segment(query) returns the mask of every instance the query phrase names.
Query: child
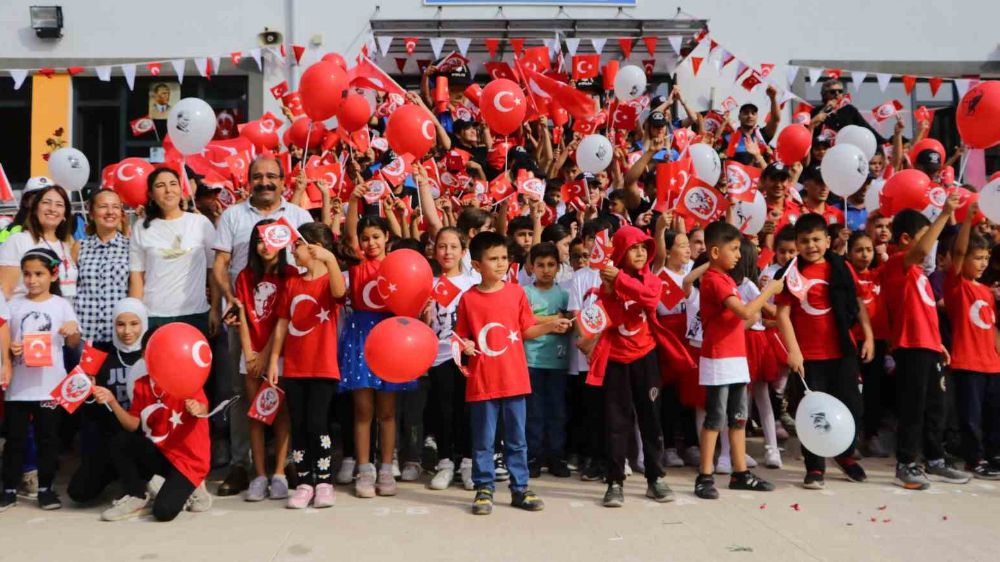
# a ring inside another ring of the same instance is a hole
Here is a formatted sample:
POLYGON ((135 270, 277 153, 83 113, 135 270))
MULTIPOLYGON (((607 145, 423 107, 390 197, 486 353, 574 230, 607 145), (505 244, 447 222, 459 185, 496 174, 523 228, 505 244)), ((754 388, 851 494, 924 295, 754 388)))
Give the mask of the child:
MULTIPOLYGON (((797 255, 794 226, 789 224, 779 230, 774 242, 774 249, 775 255, 773 261, 761 271, 758 281, 758 286, 764 286, 797 255)), ((774 392, 773 403, 778 411, 780 424, 775 427, 779 439, 787 439, 790 433, 795 430, 794 418, 788 411, 788 403, 784 395, 788 380, 787 359, 787 354, 783 347, 777 352, 781 359, 781 372, 778 378, 771 386, 774 392)), ((765 324, 768 337, 780 343, 780 336, 777 332, 776 323, 772 314, 765 309, 765 324)), ((773 305, 773 298, 769 303, 773 305)))
POLYGON ((461 295, 474 285, 471 276, 461 270, 461 259, 467 248, 467 242, 455 227, 444 227, 437 231, 435 246, 435 259, 440 267, 442 277, 435 282, 435 290, 446 280, 457 288, 458 292, 446 306, 432 298, 429 302, 427 313, 429 324, 439 338, 438 353, 433 365, 429 370, 430 384, 429 401, 438 414, 435 435, 439 460, 428 488, 434 490, 443 490, 448 488, 455 476, 455 460, 460 458, 459 473, 466 491, 474 489, 470 448, 469 419, 465 399, 466 379, 454 361, 451 349, 451 341, 461 295))
POLYGON ((345 281, 332 250, 334 246, 333 234, 324 224, 313 222, 298 227, 301 239, 295 242, 294 256, 297 264, 306 270, 304 274, 288 278, 278 308, 278 318, 274 331, 267 372, 268 384, 277 387, 279 375, 279 358, 283 355, 282 383, 290 419, 292 454, 300 484, 288 498, 287 508, 304 509, 312 502, 314 508, 332 507, 335 500, 331 474, 332 445, 328 431, 329 408, 341 376, 337 363, 337 328, 338 302, 346 293, 345 281))
POLYGON ((76 347, 80 341, 77 319, 71 305, 61 297, 59 276, 60 258, 52 249, 36 248, 27 251, 20 260, 22 277, 26 294, 15 297, 9 302, 11 331, 10 353, 3 363, 13 366, 11 370, 4 369, 3 385, 6 389, 5 416, 7 438, 3 453, 3 493, 0 499, 0 513, 17 504, 16 488, 20 482, 29 421, 33 421, 38 453, 38 505, 45 510, 61 509, 62 504, 53 487, 59 452, 58 426, 60 413, 52 401, 50 393, 66 375, 62 352, 63 346, 76 347), (29 353, 48 366, 28 367, 25 356, 29 353))
MULTIPOLYGON (((568 338, 561 334, 550 334, 525 342, 525 350, 531 383, 532 391, 527 400, 527 434, 530 478, 540 477, 542 464, 547 463, 550 475, 563 478, 571 476, 565 459, 567 394, 568 338)), ((532 248, 529 256, 535 281, 524 288, 536 322, 542 324, 559 319, 567 311, 568 293, 555 282, 561 267, 559 251, 553 242, 544 242, 532 248)))
MULTIPOLYGON (((247 400, 254 400, 266 375, 267 364, 272 348, 271 336, 278 321, 278 304, 285 291, 285 279, 296 274, 296 270, 288 265, 286 248, 270 252, 259 234, 259 228, 275 222, 272 218, 258 221, 251 232, 247 265, 236 278, 234 305, 238 307, 239 331, 242 351, 240 370, 244 377, 247 400)), ((249 433, 255 477, 249 484, 245 500, 252 502, 261 501, 268 497, 275 499, 288 498, 288 483, 285 473, 289 434, 289 423, 286 403, 281 403, 272 426, 275 438, 275 471, 269 486, 266 471, 265 425, 256 419, 249 419, 249 433)))
MULTIPOLYGON (((860 403, 857 381, 857 349, 850 331, 857 321, 864 336, 859 355, 863 363, 871 361, 874 350, 872 331, 865 306, 856 286, 858 282, 850 268, 842 258, 833 253, 825 219, 817 213, 807 213, 794 224, 798 257, 785 269, 795 268, 807 291, 801 300, 787 290, 776 298, 778 328, 788 353, 789 370, 803 376, 807 387, 812 391, 827 392, 844 403, 857 421, 860 403)), ((825 461, 802 446, 807 472, 804 479, 805 489, 822 489, 824 485, 825 461)), ((866 481, 866 472, 853 458, 854 448, 853 441, 835 460, 851 482, 866 481)))
POLYGON ((898 422, 895 484, 907 489, 922 490, 929 488, 931 480, 957 484, 967 483, 972 476, 947 466, 943 447, 944 411, 944 376, 942 367, 950 362, 950 354, 942 345, 936 303, 931 292, 930 284, 921 267, 958 205, 958 194, 952 194, 946 199, 942 212, 932 223, 922 214, 909 208, 901 211, 892 219, 892 241, 897 250, 881 268, 880 281, 890 327, 891 344, 896 365, 898 422), (921 454, 927 462, 926 471, 916 464, 921 454))
POLYGON ((542 500, 528 488, 527 447, 525 441, 526 395, 531 392, 524 347, 521 342, 550 333, 565 333, 571 325, 569 320, 559 318, 543 324, 536 323, 524 292, 520 287, 503 281, 508 272, 507 243, 502 235, 488 231, 477 234, 470 244, 471 263, 481 277, 480 283, 467 291, 459 302, 454 333, 464 341, 463 354, 470 356, 466 400, 469 404, 471 421, 474 483, 477 491, 472 509, 473 514, 484 515, 492 513, 495 472, 493 453, 497 421, 502 415, 503 423, 505 456, 510 474, 511 505, 530 511, 538 511, 544 508, 542 500))
POLYGON ((819 164, 812 164, 801 173, 801 180, 805 189, 805 195, 802 208, 803 213, 813 213, 820 214, 827 224, 844 224, 843 212, 839 209, 828 203, 830 191, 821 174, 819 164))
POLYGON ((973 216, 977 213, 978 206, 974 201, 969 208, 951 252, 952 262, 945 281, 944 302, 953 329, 952 380, 956 382, 957 406, 962 438, 962 448, 966 471, 970 471, 975 477, 988 480, 1000 480, 1000 380, 996 379, 1000 371, 1000 358, 996 346, 995 302, 990 288, 976 281, 985 270, 990 257, 990 246, 988 240, 977 234, 971 233, 973 216))
POLYGON ((733 472, 730 478, 729 488, 738 490, 773 491, 774 485, 757 477, 747 469, 745 451, 745 427, 748 415, 746 384, 750 382, 743 322, 753 319, 770 297, 778 293, 783 286, 781 281, 771 280, 757 298, 744 305, 740 299, 735 282, 726 273, 738 264, 740 257, 740 231, 735 227, 725 222, 713 222, 705 229, 705 238, 708 267, 700 281, 700 311, 703 329, 703 338, 699 363, 699 383, 706 388, 706 415, 700 438, 701 462, 695 485, 695 494, 701 499, 717 499, 719 495, 712 476, 714 469, 713 460, 716 442, 723 424, 728 422, 733 472))

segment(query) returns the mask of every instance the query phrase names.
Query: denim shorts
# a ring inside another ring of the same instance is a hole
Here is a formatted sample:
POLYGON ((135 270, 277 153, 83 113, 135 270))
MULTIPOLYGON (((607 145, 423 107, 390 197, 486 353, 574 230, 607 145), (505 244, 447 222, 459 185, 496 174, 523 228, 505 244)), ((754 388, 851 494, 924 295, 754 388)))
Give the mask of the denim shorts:
POLYGON ((717 431, 722 429, 724 421, 728 423, 729 429, 744 429, 748 416, 747 383, 735 383, 726 385, 706 386, 706 400, 705 405, 706 415, 703 428, 717 431))

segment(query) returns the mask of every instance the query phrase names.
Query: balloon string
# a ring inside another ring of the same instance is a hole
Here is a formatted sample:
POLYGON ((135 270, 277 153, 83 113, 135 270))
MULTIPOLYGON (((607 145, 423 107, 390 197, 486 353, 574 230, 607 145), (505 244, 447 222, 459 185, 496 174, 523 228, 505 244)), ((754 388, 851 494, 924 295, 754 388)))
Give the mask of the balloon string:
POLYGON ((958 177, 958 183, 964 183, 964 176, 969 158, 970 154, 967 149, 962 155, 958 177))
POLYGON ((306 166, 309 157, 308 152, 308 148, 311 134, 313 127, 313 123, 311 119, 307 129, 307 134, 305 143, 305 147, 303 147, 303 156, 300 163, 300 177, 306 177, 306 166))
POLYGON ((200 418, 209 418, 217 414, 226 410, 237 402, 241 397, 240 395, 236 395, 229 399, 223 401, 217 405, 214 409, 209 412, 205 414, 194 416, 200 418))
POLYGON ((799 377, 803 384, 807 393, 811 392, 811 390, 808 386, 804 378, 804 374, 800 373, 798 373, 799 377))

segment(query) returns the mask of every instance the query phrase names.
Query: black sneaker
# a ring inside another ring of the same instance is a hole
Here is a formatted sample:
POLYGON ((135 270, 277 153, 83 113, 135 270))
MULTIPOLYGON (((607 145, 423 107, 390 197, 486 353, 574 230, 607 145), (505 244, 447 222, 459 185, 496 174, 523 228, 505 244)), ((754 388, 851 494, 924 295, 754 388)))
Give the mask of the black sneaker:
POLYGON ((56 510, 61 508, 62 504, 56 492, 50 488, 46 490, 39 490, 37 499, 39 507, 44 510, 56 510))
POLYGON ((540 511, 544 509, 544 503, 535 493, 530 490, 525 490, 522 492, 512 491, 511 505, 528 511, 540 511))
POLYGON ((775 490, 775 485, 758 477, 750 471, 733 473, 730 478, 729 489, 768 492, 775 490))
POLYGON ((662 479, 647 483, 646 497, 653 499, 654 501, 662 503, 671 502, 675 500, 675 495, 668 485, 662 479))
POLYGON ((601 481, 605 479, 606 471, 602 462, 595 460, 593 460, 581 474, 581 480, 588 482, 601 481))
POLYGON ((5 491, 0 496, 0 512, 3 512, 17 505, 17 496, 16 491, 5 491))
POLYGON ((702 499, 719 499, 719 494, 715 486, 714 477, 711 475, 699 474, 696 479, 695 486, 695 495, 702 499))
POLYGON ((1000 470, 984 460, 973 466, 966 464, 965 467, 965 471, 971 473, 975 478, 987 480, 1000 480, 1000 470))
POLYGON ((500 481, 500 482, 509 480, 510 476, 509 471, 506 466, 503 454, 501 453, 494 453, 495 477, 495 481, 500 481))
POLYGON ((493 497, 494 491, 488 488, 481 488, 477 490, 472 507, 472 513, 476 515, 487 515, 491 513, 493 508, 494 502, 493 497))
POLYGON ((817 470, 811 470, 805 475, 803 487, 806 489, 818 490, 824 488, 825 484, 824 473, 817 470))
POLYGON ((567 478, 571 476, 571 471, 566 461, 560 459, 551 461, 548 468, 549 474, 558 478, 567 478))
POLYGON ((852 458, 848 457, 842 459, 838 458, 834 460, 850 481, 859 483, 866 481, 867 477, 866 473, 862 466, 852 458))
POLYGON ((602 501, 602 506, 612 508, 622 507, 624 502, 623 488, 621 483, 613 482, 608 485, 607 490, 602 501))
POLYGON ((529 478, 534 479, 539 478, 541 475, 542 466, 540 462, 534 459, 528 461, 529 478))

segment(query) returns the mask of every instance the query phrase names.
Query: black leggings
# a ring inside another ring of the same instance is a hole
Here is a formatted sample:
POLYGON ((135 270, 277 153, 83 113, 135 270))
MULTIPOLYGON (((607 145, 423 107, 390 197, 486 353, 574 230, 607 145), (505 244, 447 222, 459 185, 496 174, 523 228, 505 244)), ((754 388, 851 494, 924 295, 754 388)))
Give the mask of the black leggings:
POLYGON ((292 458, 295 464, 300 483, 312 485, 332 483, 332 442, 329 432, 329 413, 337 386, 337 380, 324 378, 293 378, 283 377, 281 383, 285 393, 290 419, 292 458))
POLYGON ((430 387, 429 402, 437 411, 435 433, 439 459, 461 460, 463 458, 471 458, 471 442, 469 413, 465 398, 466 379, 453 361, 446 361, 440 365, 432 367, 429 371, 430 387))
POLYGON ((624 468, 629 443, 635 441, 634 430, 636 419, 639 426, 645 460, 645 477, 648 482, 654 482, 665 474, 662 464, 663 443, 662 432, 659 416, 660 412, 659 392, 660 376, 655 349, 645 356, 627 364, 608 360, 604 381, 607 448, 609 465, 607 475, 607 483, 622 483, 625 477, 624 468))
MULTIPOLYGON (((811 391, 828 393, 844 403, 853 416, 857 428, 861 399, 858 391, 857 378, 858 367, 856 358, 852 355, 838 359, 818 360, 808 360, 804 362, 805 380, 806 384, 811 391)), ((802 453, 807 471, 825 471, 825 459, 815 455, 802 446, 802 453)), ((854 444, 853 440, 847 449, 836 458, 845 459, 854 455, 854 444)))
POLYGON ((47 489, 52 487, 58 465, 59 442, 58 437, 60 410, 55 402, 23 401, 6 401, 5 406, 5 415, 7 430, 7 438, 3 453, 3 466, 2 471, 3 489, 7 491, 16 490, 23 475, 22 467, 27 440, 29 423, 33 421, 37 448, 38 485, 40 489, 47 489))
POLYGON ((153 503, 153 515, 159 521, 172 521, 183 509, 185 504, 196 487, 173 465, 153 443, 137 432, 122 432, 114 437, 111 444, 111 459, 118 474, 124 491, 128 495, 141 498, 146 496, 148 479, 155 474, 164 477, 164 482, 153 503))
POLYGON ((418 386, 415 390, 396 393, 397 447, 399 451, 399 461, 404 462, 421 462, 424 437, 425 433, 424 422, 424 416, 430 384, 429 377, 423 376, 418 379, 418 386))

